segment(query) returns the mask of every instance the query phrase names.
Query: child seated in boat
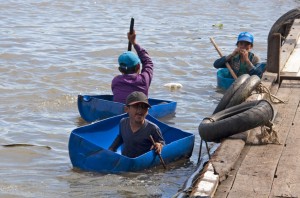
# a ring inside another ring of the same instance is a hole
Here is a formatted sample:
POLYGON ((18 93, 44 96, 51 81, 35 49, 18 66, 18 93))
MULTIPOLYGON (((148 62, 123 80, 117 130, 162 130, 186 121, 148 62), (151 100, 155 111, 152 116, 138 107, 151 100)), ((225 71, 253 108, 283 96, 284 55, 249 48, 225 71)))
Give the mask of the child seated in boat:
POLYGON ((111 87, 113 94, 114 101, 117 102, 125 103, 127 97, 130 93, 134 91, 138 91, 143 92, 148 97, 148 90, 150 86, 153 75, 153 69, 154 65, 147 51, 139 45, 136 41, 136 34, 134 30, 132 34, 127 33, 128 40, 134 47, 138 55, 130 51, 127 51, 121 54, 118 59, 119 66, 119 70, 122 74, 113 78, 112 82, 111 87), (140 65, 140 64, 142 64, 142 69, 140 65), (141 74, 140 72, 141 69, 141 74))
POLYGON ((130 117, 124 118, 120 121, 120 125, 119 134, 108 149, 115 152, 119 146, 123 145, 122 151, 122 155, 132 158, 134 158, 147 152, 150 150, 155 149, 157 153, 161 153, 163 145, 165 144, 163 137, 159 128, 157 125, 149 121, 145 118, 148 113, 148 108, 152 107, 148 102, 148 98, 144 93, 135 91, 128 96, 126 100, 125 112, 127 112, 130 117), (150 135, 154 138, 155 144, 153 145, 151 140, 150 135))
POLYGON ((260 60, 258 56, 251 52, 252 47, 253 49, 254 38, 252 34, 248 32, 241 32, 238 37, 236 45, 237 46, 232 53, 227 56, 224 56, 218 59, 214 62, 214 67, 217 68, 226 68, 226 63, 227 61, 237 76, 241 76, 242 74, 257 75, 261 78, 263 73, 264 72, 266 68, 266 64, 264 63, 260 63, 260 60))

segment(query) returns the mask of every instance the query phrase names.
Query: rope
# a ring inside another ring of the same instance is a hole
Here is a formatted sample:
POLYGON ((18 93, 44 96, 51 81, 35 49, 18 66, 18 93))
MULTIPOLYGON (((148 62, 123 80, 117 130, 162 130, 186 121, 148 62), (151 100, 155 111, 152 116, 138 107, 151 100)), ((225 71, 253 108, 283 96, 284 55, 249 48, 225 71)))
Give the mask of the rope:
POLYGON ((261 83, 260 83, 256 89, 257 92, 260 93, 267 93, 267 94, 269 97, 271 102, 275 104, 283 103, 287 103, 285 102, 274 95, 272 94, 271 93, 269 89, 261 83), (273 100, 275 99, 278 101, 273 100))
POLYGON ((276 144, 281 145, 281 143, 280 143, 277 131, 276 132, 273 128, 273 124, 270 120, 266 125, 261 127, 261 134, 257 135, 257 137, 260 143, 263 144, 276 144))

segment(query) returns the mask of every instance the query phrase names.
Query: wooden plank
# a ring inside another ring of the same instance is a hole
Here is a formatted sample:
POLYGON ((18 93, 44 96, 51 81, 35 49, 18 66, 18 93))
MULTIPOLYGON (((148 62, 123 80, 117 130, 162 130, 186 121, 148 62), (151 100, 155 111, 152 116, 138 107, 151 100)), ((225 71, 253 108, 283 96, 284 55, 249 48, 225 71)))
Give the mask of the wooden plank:
POLYGON ((280 81, 285 80, 300 80, 300 70, 298 73, 294 73, 288 72, 287 73, 281 72, 280 75, 280 81))
POLYGON ((292 80, 300 80, 300 38, 299 40, 300 32, 300 19, 295 19, 292 26, 286 41, 284 45, 282 46, 280 54, 281 54, 280 59, 280 69, 281 67, 278 77, 279 84, 283 79, 292 80))
POLYGON ((216 192, 214 196, 214 198, 220 198, 227 197, 230 192, 231 189, 235 179, 237 173, 239 168, 241 165, 250 148, 251 147, 246 145, 243 149, 237 161, 231 169, 227 174, 227 176, 226 180, 222 181, 218 187, 216 192))
POLYGON ((300 21, 299 19, 295 19, 288 36, 287 37, 285 41, 285 42, 281 48, 280 65, 280 71, 281 71, 287 62, 290 57, 290 56, 294 49, 297 44, 298 39, 300 34, 300 21))
POLYGON ((220 182, 226 179, 230 170, 234 165, 242 150, 245 144, 244 140, 238 139, 232 139, 228 138, 224 140, 223 140, 220 146, 213 156, 212 155, 211 161, 215 170, 215 172, 219 174, 219 176, 220 182), (229 149, 232 152, 228 152, 229 149))
MULTIPOLYGON (((300 39, 298 39, 297 46, 296 44, 295 48, 289 58, 282 71, 283 72, 291 72, 298 73, 300 68, 300 39)), ((300 33, 300 29, 299 27, 299 31, 300 33)))
POLYGON ((284 145, 284 148, 276 171, 271 193, 270 192, 271 197, 299 197, 300 193, 300 152, 299 154, 300 142, 299 132, 300 124, 300 109, 299 105, 300 101, 300 83, 294 84, 293 95, 296 99, 292 101, 296 104, 298 103, 296 114, 292 121, 291 126, 288 137, 284 145))
MULTIPOLYGON (((271 190, 273 179, 277 166, 280 157, 283 150, 284 144, 280 145, 268 144, 269 145, 255 146, 251 146, 251 147, 238 171, 233 185, 228 197, 268 197, 271 190)), ((285 84, 284 80, 282 86, 276 96, 284 100, 289 100, 288 104, 280 104, 274 105, 278 110, 278 114, 275 120, 275 125, 281 142, 285 142, 290 128, 292 120, 294 117, 297 106, 292 88, 285 84)))

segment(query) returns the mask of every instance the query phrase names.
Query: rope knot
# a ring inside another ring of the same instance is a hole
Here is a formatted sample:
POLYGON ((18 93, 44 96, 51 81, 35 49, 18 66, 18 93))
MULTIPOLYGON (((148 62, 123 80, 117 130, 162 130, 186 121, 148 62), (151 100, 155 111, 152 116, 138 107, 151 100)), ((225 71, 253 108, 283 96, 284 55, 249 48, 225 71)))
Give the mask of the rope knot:
POLYGON ((280 143, 277 131, 276 132, 273 128, 273 124, 270 120, 267 124, 261 127, 261 134, 258 134, 257 137, 258 139, 261 144, 276 144, 280 145, 282 143, 280 143))

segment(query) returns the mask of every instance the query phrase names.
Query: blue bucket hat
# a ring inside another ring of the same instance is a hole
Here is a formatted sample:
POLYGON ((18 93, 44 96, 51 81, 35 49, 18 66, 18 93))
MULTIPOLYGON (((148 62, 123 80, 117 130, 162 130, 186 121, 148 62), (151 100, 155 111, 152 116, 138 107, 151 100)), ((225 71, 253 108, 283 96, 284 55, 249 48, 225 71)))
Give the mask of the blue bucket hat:
POLYGON ((140 63, 140 60, 138 56, 134 53, 130 51, 127 51, 123 53, 119 56, 118 60, 120 67, 131 68, 135 66, 140 63))
POLYGON ((237 42, 238 43, 240 41, 246 41, 252 44, 253 46, 254 39, 253 35, 251 33, 247 32, 241 32, 238 37, 237 42))

